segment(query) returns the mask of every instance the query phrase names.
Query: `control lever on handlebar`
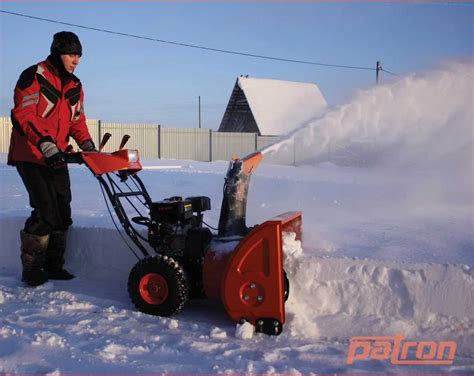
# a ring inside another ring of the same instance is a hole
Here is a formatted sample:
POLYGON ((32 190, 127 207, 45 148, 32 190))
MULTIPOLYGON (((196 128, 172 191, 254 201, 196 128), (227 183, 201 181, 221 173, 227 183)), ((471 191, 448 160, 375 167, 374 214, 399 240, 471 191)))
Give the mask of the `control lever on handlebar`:
POLYGON ((106 133, 104 134, 99 147, 99 152, 101 152, 104 147, 111 137, 111 135, 110 133, 106 133))
POLYGON ((126 134, 123 137, 119 147, 119 151, 120 149, 121 151, 130 138, 130 135, 126 134))

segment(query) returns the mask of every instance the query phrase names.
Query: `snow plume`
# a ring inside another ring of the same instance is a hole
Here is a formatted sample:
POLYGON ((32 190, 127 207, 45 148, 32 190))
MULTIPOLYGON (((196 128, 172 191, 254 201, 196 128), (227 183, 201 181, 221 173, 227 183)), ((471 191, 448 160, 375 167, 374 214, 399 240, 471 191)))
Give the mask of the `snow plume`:
POLYGON ((398 78, 390 84, 380 85, 359 93, 348 103, 327 113, 294 131, 281 141, 264 149, 266 159, 278 161, 285 160, 293 161, 297 164, 313 164, 328 161, 341 165, 373 165, 387 167, 408 167, 418 169, 444 169, 459 172, 472 171, 473 149, 473 138, 474 62, 451 62, 442 69, 421 73, 416 73, 398 78))

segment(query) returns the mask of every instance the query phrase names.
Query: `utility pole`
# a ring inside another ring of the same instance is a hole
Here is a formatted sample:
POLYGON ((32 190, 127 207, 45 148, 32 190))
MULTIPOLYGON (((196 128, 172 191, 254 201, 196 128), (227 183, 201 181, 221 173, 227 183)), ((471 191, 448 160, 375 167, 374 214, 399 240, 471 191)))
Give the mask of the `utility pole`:
POLYGON ((201 128, 201 98, 199 95, 198 99, 199 115, 199 128, 201 128))
POLYGON ((378 83, 379 79, 379 73, 382 69, 382 67, 379 61, 377 61, 376 64, 376 83, 378 83))

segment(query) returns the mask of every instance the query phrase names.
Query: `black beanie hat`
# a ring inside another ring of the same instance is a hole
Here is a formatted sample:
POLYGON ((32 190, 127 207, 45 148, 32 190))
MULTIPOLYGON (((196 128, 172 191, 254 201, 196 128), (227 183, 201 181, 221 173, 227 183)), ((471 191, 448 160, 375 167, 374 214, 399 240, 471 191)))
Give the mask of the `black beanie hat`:
POLYGON ((81 44, 77 35, 71 32, 63 31, 57 33, 53 35, 53 40, 50 51, 52 55, 58 55, 69 54, 78 55, 82 56, 82 48, 81 44))

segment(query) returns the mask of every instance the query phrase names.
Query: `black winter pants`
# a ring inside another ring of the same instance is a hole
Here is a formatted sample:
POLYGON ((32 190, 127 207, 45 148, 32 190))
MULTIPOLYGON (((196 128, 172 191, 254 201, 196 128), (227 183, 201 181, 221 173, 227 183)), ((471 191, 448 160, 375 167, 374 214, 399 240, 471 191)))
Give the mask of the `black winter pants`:
POLYGON ((26 220, 24 230, 30 234, 41 235, 45 235, 50 234, 54 231, 58 231, 65 232, 72 223, 71 214, 71 194, 69 173, 67 168, 54 169, 36 164, 27 162, 18 162, 17 169, 28 192, 29 196, 30 205, 32 209, 31 216, 26 220))

